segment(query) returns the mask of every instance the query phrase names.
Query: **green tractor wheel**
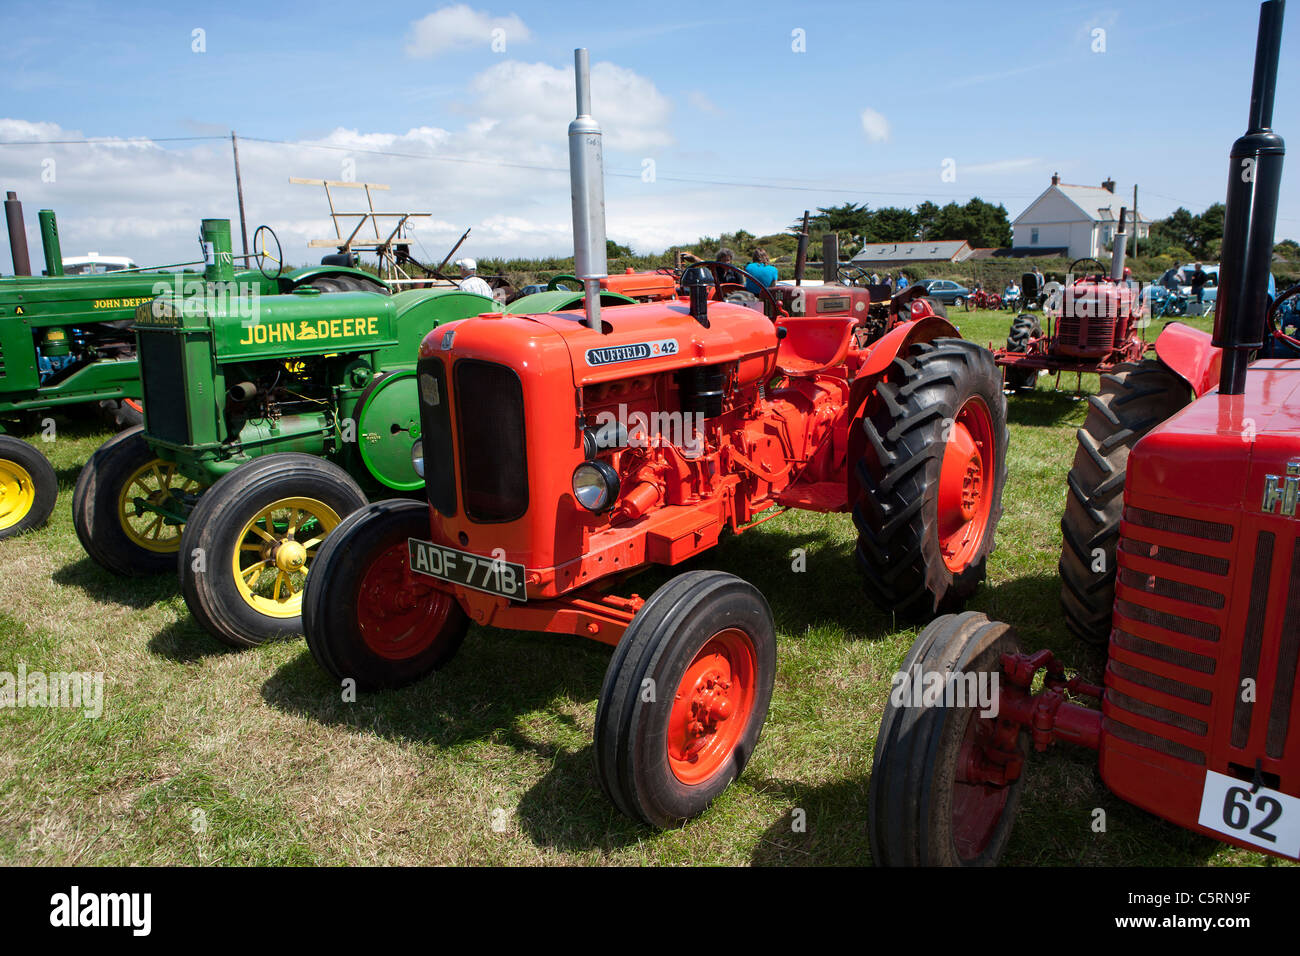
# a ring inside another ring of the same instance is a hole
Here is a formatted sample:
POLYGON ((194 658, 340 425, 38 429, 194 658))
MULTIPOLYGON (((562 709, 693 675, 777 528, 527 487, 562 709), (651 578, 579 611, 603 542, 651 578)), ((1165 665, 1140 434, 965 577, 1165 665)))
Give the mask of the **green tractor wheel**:
POLYGON ((159 458, 146 443, 141 425, 124 431, 100 447, 82 469, 73 492, 73 526, 87 554, 100 565, 117 574, 126 576, 166 572, 175 567, 183 526, 204 488, 200 483, 181 474, 174 463, 159 458))
POLYGON ((36 448, 24 441, 8 436, 0 435, 0 539, 11 537, 44 525, 52 512, 56 501, 58 488, 57 477, 51 464, 36 448))
POLYGON ((259 458, 221 477, 202 497, 182 535, 178 569, 182 592, 194 619, 221 642, 237 647, 257 646, 269 640, 300 634, 304 586, 323 541, 348 515, 367 504, 366 496, 356 482, 340 467, 314 456, 297 453, 280 453, 259 458))

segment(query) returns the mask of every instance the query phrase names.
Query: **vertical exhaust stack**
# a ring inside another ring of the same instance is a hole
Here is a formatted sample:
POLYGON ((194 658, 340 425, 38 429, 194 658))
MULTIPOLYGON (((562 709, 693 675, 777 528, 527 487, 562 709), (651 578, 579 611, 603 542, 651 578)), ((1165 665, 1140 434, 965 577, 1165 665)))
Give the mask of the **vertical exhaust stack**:
POLYGON ((64 272, 62 264, 61 247, 57 226, 57 221, 53 210, 45 209, 39 211, 38 215, 42 240, 43 250, 46 266, 45 275, 50 276, 63 276, 64 272))
POLYGON ((1112 254, 1111 279, 1117 281, 1122 280, 1124 271, 1127 252, 1127 242, 1126 223, 1127 211, 1126 207, 1121 207, 1120 212, 1117 231, 1114 238, 1112 254))
POLYGON ((603 143, 600 125, 592 118, 588 51, 584 48, 575 50, 575 79, 577 115, 568 128, 576 276, 584 285, 586 323, 591 329, 601 330, 600 305, 600 280, 607 276, 607 258, 603 172, 603 143))
POLYGON ((4 204, 15 276, 31 276, 30 260, 21 203, 14 192, 9 190, 4 204))
POLYGON ((1251 351, 1262 347, 1268 303, 1267 291, 1284 153, 1284 142, 1271 128, 1285 0, 1268 0, 1261 5, 1250 109, 1247 132, 1234 143, 1231 153, 1213 343, 1224 349, 1219 393, 1231 395, 1242 393, 1251 351))

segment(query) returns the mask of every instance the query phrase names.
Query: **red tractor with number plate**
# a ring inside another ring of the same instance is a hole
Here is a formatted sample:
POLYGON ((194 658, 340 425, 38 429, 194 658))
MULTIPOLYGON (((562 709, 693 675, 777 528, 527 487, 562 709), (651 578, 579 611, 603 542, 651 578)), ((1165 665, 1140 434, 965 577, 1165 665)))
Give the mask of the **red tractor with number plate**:
MULTIPOLYGON (((1110 396, 1089 412, 1111 422, 1110 442, 1094 443, 1084 427, 1070 485, 1085 463, 1121 496, 1098 510, 1093 593, 1072 594, 1076 613, 1093 602, 1107 624, 1109 645, 1102 686, 1070 675, 1052 652, 1022 653, 1013 627, 976 613, 942 616, 923 631, 902 663, 880 726, 870 784, 870 834, 874 859, 881 865, 978 865, 995 863, 1008 842, 1022 791, 1027 754, 1062 740, 1098 750, 1101 778, 1114 794, 1173 823, 1242 847, 1300 860, 1300 478, 1300 359, 1251 359, 1261 348, 1281 302, 1300 293, 1295 287, 1270 305, 1267 290, 1284 148, 1271 126, 1283 11, 1282 0, 1262 4, 1249 126, 1232 149, 1214 337, 1182 327, 1164 355, 1200 396, 1161 422, 1160 381, 1146 364, 1127 367, 1110 396), (1112 527, 1099 511, 1116 513, 1112 527)), ((1083 566, 1070 567, 1077 586, 1085 581, 1083 566)))
POLYGON ((738 576, 718 571, 685 572, 645 597, 620 587, 631 574, 653 565, 676 566, 787 508, 853 514, 867 593, 879 606, 919 617, 961 605, 983 578, 1001 509, 1007 436, 1005 401, 991 353, 966 340, 920 295, 899 302, 885 319, 873 318, 868 291, 854 289, 762 290, 759 304, 731 302, 748 277, 726 263, 708 263, 716 281, 689 285, 680 298, 601 309, 599 291, 605 270, 600 131, 588 113, 585 51, 577 51, 578 117, 569 128, 577 273, 585 287, 585 312, 477 316, 439 327, 421 345, 417 369, 426 502, 386 501, 354 512, 324 543, 305 587, 304 628, 312 654, 328 672, 363 689, 398 687, 421 678, 453 656, 470 625, 583 636, 615 647, 596 713, 596 768, 602 786, 620 810, 657 827, 694 817, 742 771, 759 738, 773 688, 776 650, 773 616, 761 592, 738 576))

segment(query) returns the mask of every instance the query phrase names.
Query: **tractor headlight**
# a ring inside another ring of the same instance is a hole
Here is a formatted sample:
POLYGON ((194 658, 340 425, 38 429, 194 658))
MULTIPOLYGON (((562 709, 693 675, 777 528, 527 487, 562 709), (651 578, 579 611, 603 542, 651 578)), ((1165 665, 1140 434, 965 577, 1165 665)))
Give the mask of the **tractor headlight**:
POLYGON ((588 460, 578 465, 573 472, 572 481, 573 495, 584 508, 596 513, 604 512, 612 506, 617 498, 620 487, 620 480, 618 474, 610 464, 600 460, 588 460))
POLYGON ((425 476, 424 461, 423 456, 422 439, 417 439, 411 449, 411 461, 414 471, 422 480, 425 476))

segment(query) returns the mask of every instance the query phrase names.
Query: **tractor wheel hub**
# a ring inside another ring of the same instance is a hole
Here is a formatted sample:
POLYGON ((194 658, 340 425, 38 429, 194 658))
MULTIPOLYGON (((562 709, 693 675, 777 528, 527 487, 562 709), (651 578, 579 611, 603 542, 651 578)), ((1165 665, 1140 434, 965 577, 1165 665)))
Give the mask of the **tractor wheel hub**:
POLYGON ((307 557, 306 550, 301 543, 294 540, 287 540, 282 542, 275 548, 274 559, 276 566, 281 572, 292 573, 298 571, 305 565, 307 557))

